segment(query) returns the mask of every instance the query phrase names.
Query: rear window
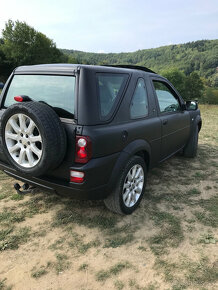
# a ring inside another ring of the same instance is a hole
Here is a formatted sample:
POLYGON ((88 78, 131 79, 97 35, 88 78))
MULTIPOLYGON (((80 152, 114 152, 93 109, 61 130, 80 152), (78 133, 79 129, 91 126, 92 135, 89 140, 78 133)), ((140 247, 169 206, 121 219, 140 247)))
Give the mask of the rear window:
POLYGON ((14 76, 7 93, 4 105, 7 107, 15 103, 14 98, 15 96, 24 95, 28 96, 34 101, 39 101, 44 102, 53 107, 60 117, 73 117, 74 113, 74 104, 75 82, 75 76, 67 76, 45 75, 14 75, 14 76))
POLYGON ((99 98, 100 108, 100 113, 101 119, 109 119, 112 114, 114 111, 116 105, 124 89, 127 79, 128 75, 124 74, 118 74, 102 73, 98 73, 97 76, 97 86, 99 98))

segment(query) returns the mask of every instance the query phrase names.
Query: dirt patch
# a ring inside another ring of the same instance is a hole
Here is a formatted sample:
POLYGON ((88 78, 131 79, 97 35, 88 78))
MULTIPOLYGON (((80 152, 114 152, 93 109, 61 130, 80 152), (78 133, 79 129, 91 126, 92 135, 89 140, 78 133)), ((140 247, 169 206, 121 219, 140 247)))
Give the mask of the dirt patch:
POLYGON ((200 136, 198 157, 192 160, 176 156, 167 161, 149 173, 145 197, 142 201, 140 208, 130 216, 125 217, 113 214, 106 210, 102 202, 79 201, 63 199, 45 192, 40 192, 22 197, 16 195, 12 187, 14 180, 0 172, 0 289, 134 289, 218 289, 218 271, 218 198, 218 106, 202 106, 203 126, 200 136))

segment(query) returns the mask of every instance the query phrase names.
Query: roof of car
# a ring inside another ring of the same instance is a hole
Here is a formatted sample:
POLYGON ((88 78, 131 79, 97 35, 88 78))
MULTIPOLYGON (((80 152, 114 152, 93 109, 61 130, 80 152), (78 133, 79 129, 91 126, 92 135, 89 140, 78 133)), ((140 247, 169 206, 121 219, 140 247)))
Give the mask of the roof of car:
POLYGON ((111 72, 115 70, 118 72, 125 72, 132 73, 134 69, 135 70, 138 70, 153 74, 154 72, 147 68, 141 66, 129 65, 96 65, 76 64, 63 64, 60 63, 56 64, 45 64, 35 65, 21 66, 16 68, 15 71, 16 73, 35 72, 64 72, 68 73, 77 71, 81 69, 82 68, 91 69, 101 71, 106 71, 111 72))

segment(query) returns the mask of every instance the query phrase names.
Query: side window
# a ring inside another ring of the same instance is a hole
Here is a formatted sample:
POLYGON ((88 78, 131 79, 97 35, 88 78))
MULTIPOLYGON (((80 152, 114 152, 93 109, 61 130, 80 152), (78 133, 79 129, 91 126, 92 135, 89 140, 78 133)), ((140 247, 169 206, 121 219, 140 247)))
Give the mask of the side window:
POLYGON ((124 89, 128 75, 124 74, 119 74, 101 73, 97 73, 97 86, 100 104, 100 113, 102 118, 107 120, 113 111, 114 106, 118 100, 124 89))
POLYGON ((158 81, 153 81, 154 86, 159 104, 160 110, 160 112, 173 112, 178 111, 180 110, 180 106, 179 102, 175 97, 171 91, 165 83, 158 81))
POLYGON ((137 118, 144 117, 148 115, 148 101, 146 89, 144 79, 140 78, 137 83, 137 85, 133 96, 131 102, 130 110, 130 114, 131 118, 137 118))

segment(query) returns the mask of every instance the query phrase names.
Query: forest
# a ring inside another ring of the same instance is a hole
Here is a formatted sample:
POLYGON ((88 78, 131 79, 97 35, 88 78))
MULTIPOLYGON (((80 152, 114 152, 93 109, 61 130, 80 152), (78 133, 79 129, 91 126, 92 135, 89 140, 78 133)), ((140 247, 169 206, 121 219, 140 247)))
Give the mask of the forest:
POLYGON ((1 34, 0 41, 0 82, 5 82, 13 69, 18 66, 23 65, 50 63, 70 63, 100 65, 132 64, 136 65, 145 66, 162 75, 168 78, 182 95, 184 99, 196 99, 202 103, 218 104, 218 39, 212 40, 202 40, 190 42, 182 44, 163 46, 158 48, 147 49, 124 53, 94 53, 63 49, 58 49, 55 43, 45 35, 37 31, 24 22, 8 20, 1 34))

